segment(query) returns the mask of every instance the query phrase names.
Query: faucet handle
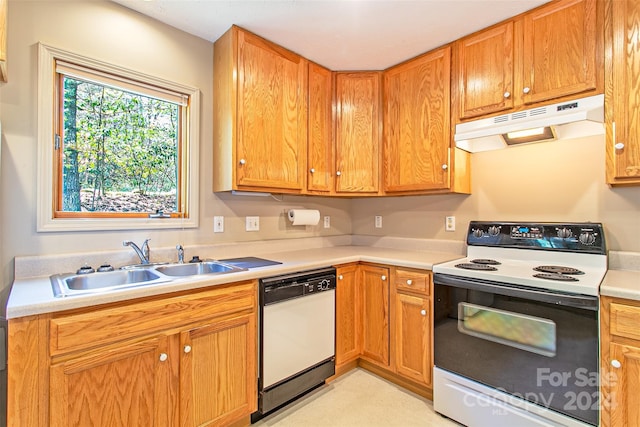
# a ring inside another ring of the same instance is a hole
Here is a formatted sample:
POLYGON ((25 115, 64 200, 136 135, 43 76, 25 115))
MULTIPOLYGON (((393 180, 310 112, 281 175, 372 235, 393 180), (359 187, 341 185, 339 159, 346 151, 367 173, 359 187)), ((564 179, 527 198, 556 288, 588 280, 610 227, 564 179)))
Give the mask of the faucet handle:
POLYGON ((181 244, 177 244, 176 247, 178 259, 178 263, 184 263, 184 249, 182 245, 181 244))

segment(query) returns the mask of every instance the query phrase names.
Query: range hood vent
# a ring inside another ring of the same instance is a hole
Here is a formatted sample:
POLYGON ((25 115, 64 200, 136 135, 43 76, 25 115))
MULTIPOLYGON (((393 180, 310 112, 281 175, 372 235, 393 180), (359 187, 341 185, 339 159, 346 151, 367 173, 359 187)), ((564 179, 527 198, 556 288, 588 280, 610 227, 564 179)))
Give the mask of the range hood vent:
POLYGON ((604 134, 604 95, 601 94, 571 101, 550 105, 460 124, 456 125, 455 141, 457 147, 470 152, 477 152, 498 149, 522 143, 530 143, 548 141, 554 139, 569 139, 604 134), (540 128, 539 137, 529 135, 521 142, 517 141, 512 133, 540 128))

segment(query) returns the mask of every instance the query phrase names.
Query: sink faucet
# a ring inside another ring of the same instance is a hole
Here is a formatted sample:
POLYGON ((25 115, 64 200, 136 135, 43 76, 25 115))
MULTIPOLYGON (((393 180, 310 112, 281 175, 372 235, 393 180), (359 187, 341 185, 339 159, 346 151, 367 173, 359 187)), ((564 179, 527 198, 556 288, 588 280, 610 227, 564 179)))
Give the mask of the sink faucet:
POLYGON ((178 263, 182 264, 183 262, 184 264, 184 249, 182 245, 178 244, 176 247, 178 259, 178 263))
POLYGON ((136 253, 140 259, 141 264, 149 264, 150 249, 148 243, 150 239, 146 239, 143 243, 141 248, 137 246, 134 242, 130 241, 123 241, 123 246, 130 246, 136 253))

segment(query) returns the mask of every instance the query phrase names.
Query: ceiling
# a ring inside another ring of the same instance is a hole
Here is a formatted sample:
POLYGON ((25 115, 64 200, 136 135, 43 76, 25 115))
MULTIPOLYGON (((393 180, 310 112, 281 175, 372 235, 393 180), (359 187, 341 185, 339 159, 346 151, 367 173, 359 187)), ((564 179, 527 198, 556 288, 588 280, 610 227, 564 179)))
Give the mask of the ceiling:
POLYGON ((381 70, 542 4, 549 0, 145 0, 111 0, 136 11, 189 33, 213 42, 234 24, 240 26, 333 70, 381 70))

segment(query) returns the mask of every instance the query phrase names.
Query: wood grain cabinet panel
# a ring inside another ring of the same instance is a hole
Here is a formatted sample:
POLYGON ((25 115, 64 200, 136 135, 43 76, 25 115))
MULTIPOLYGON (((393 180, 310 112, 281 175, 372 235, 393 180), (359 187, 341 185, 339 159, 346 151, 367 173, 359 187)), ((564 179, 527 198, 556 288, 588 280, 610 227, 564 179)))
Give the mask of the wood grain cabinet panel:
POLYGON ((512 20, 460 40, 456 44, 459 66, 458 73, 459 103, 458 117, 465 119, 510 109, 514 107, 514 24, 512 20))
POLYGON ((307 132, 307 61, 294 53, 234 26, 214 44, 214 121, 217 125, 214 135, 214 191, 243 190, 270 190, 293 193, 302 193, 305 179, 307 132))
POLYGON ((355 360, 360 356, 361 350, 362 315, 361 308, 361 297, 359 288, 358 271, 358 266, 355 264, 338 267, 336 271, 337 282, 336 293, 336 370, 339 371, 341 367, 355 360))
POLYGON ((401 293, 397 293, 395 299, 395 329, 394 333, 395 349, 395 364, 396 372, 413 380, 429 386, 432 384, 431 345, 430 298, 401 293))
POLYGON ((451 48, 447 46, 384 71, 384 97, 385 101, 384 128, 384 189, 386 193, 395 192, 434 190, 446 189, 450 187, 449 157, 451 142, 450 107, 450 80, 451 48))
POLYGON ((640 302, 601 296, 600 318, 601 340, 600 346, 601 358, 600 392, 601 397, 600 426, 605 427, 626 427, 640 425, 640 359, 640 335, 638 331, 638 322, 640 318, 640 302))
POLYGON ((375 193, 379 192, 380 166, 380 145, 382 116, 380 107, 381 99, 381 74, 377 72, 367 72, 347 73, 337 72, 336 77, 336 166, 335 189, 336 193, 375 193))
POLYGON ((389 325, 389 269, 375 266, 361 265, 362 315, 362 357, 370 361, 383 366, 389 366, 389 336, 390 332, 389 325))
POLYGON ((308 104, 308 128, 307 191, 312 192, 331 192, 333 188, 334 145, 333 140, 333 74, 330 70, 310 62, 308 83, 309 89, 308 104))
POLYGON ((605 66, 606 81, 605 102, 605 109, 607 132, 607 141, 606 145, 607 161, 606 167, 608 183, 612 185, 640 185, 640 48, 638 44, 638 35, 640 31, 640 0, 609 0, 607 4, 607 12, 605 30, 607 52, 605 66))

